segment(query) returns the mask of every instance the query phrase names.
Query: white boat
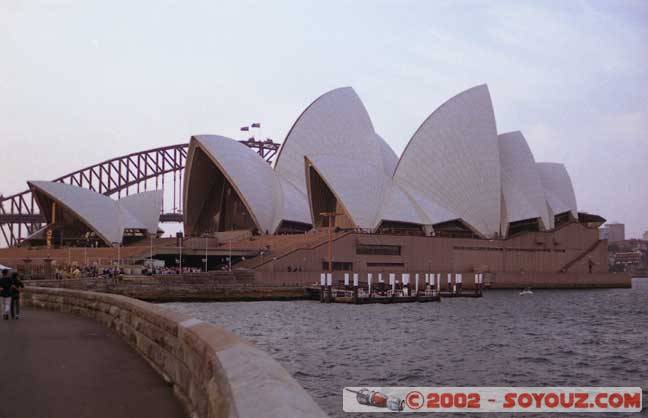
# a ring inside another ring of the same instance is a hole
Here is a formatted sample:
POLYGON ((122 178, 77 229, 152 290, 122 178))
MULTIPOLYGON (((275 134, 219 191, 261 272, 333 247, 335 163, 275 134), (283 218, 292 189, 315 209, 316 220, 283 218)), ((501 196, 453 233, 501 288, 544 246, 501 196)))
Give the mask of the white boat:
POLYGON ((526 288, 521 291, 520 291, 519 295, 521 296, 526 295, 531 295, 533 294, 533 290, 532 292, 531 288, 526 288))

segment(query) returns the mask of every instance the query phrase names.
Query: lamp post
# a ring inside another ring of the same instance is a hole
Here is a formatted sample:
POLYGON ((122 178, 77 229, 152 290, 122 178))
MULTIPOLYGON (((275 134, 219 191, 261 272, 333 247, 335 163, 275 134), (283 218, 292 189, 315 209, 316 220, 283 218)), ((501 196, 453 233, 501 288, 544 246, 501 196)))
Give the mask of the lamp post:
POLYGON ((333 212, 320 212, 320 216, 329 218, 328 219, 328 272, 331 273, 333 272, 333 263, 332 256, 333 258, 332 235, 332 225, 334 221, 336 216, 339 216, 344 214, 333 212))
POLYGON ((208 235, 205 234, 204 236, 205 240, 205 260, 204 258, 205 266, 205 272, 208 272, 208 235))
POLYGON ((121 243, 117 242, 113 242, 112 245, 117 248, 117 265, 116 267, 117 273, 115 276, 115 280, 120 270, 120 247, 121 243))
POLYGON ((153 267, 153 234, 149 234, 150 236, 150 263, 149 268, 151 272, 152 275, 154 270, 153 267))

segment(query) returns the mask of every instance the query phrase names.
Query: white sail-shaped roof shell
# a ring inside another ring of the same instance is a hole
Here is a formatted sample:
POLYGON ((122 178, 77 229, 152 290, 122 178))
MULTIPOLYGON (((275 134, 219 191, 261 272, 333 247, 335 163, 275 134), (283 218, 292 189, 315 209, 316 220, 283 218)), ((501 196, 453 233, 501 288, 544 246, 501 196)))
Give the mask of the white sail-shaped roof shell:
MULTIPOLYGON (((124 197, 118 200, 119 205, 150 233, 154 234, 158 231, 159 218, 163 203, 163 190, 154 190, 139 193, 124 197)), ((129 224, 125 222, 125 227, 130 228, 129 224)))
POLYGON ((502 209, 503 221, 502 230, 506 231, 509 223, 519 221, 537 218, 541 219, 543 226, 548 229, 553 226, 553 218, 549 212, 545 198, 545 193, 535 160, 526 140, 520 131, 500 134, 498 138, 501 167, 502 191, 504 205, 502 209))
POLYGON ((455 219, 459 219, 485 237, 492 237, 500 232, 501 183, 500 176, 500 163, 496 124, 490 95, 486 84, 469 89, 450 99, 430 115, 417 130, 405 150, 395 171, 394 180, 418 205, 425 213, 426 223, 435 224, 455 219))
POLYGON ((322 177, 357 227, 365 229, 374 229, 377 225, 377 217, 382 201, 385 185, 392 180, 383 172, 382 168, 374 165, 369 162, 360 162, 355 159, 329 155, 321 155, 308 159, 321 177, 322 177))
POLYGON ((321 96, 308 106, 296 121, 287 136, 281 149, 274 170, 284 179, 292 184, 304 195, 308 194, 304 165, 305 157, 310 161, 347 211, 350 218, 357 227, 373 229, 377 225, 386 183, 390 181, 397 159, 396 155, 386 142, 376 133, 367 111, 360 99, 352 88, 346 87, 331 91, 321 96))
MULTIPOLYGON (((191 169, 192 160, 197 148, 201 149, 224 176, 239 196, 260 231, 274 231, 277 225, 277 207, 280 207, 282 196, 281 187, 270 165, 264 160, 252 149, 232 139, 216 135, 198 135, 192 137, 189 146, 185 179, 185 207, 188 201, 187 196, 191 192, 188 186, 193 175, 200 175, 200 173, 194 173, 191 169)), ((186 206, 185 213, 189 210, 186 206)))
POLYGON ((553 163, 544 162, 536 164, 545 193, 546 201, 551 211, 554 216, 562 213, 569 212, 576 218, 578 218, 576 198, 571 179, 564 165, 560 163, 553 163))
POLYGON ((160 211, 162 207, 162 191, 147 192, 144 196, 133 195, 126 198, 124 205, 108 197, 88 189, 58 182, 42 181, 30 181, 28 183, 39 204, 38 194, 42 194, 74 214, 101 238, 108 245, 122 242, 124 229, 140 229, 152 234, 156 234, 160 211), (141 208, 133 212, 130 211, 136 204, 140 204, 141 208))

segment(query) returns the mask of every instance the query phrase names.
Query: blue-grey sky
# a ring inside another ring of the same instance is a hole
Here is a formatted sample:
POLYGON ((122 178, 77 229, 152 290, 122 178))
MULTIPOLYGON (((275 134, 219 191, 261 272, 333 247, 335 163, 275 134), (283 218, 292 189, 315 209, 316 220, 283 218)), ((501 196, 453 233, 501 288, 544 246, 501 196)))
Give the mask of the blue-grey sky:
POLYGON ((262 134, 281 141, 302 109, 323 92, 341 86, 353 86, 364 101, 378 131, 399 154, 425 117, 451 96, 477 84, 487 83, 492 95, 499 132, 522 130, 537 160, 564 162, 572 177, 580 209, 600 214, 609 220, 625 222, 628 235, 637 237, 648 229, 648 4, 644 1, 358 1, 177 1, 1 0, 0 5, 0 138, 4 160, 0 166, 0 194, 24 190, 26 179, 51 179, 95 162, 137 150, 187 141, 191 134, 214 133, 242 139, 238 127, 257 120, 263 124, 262 134))

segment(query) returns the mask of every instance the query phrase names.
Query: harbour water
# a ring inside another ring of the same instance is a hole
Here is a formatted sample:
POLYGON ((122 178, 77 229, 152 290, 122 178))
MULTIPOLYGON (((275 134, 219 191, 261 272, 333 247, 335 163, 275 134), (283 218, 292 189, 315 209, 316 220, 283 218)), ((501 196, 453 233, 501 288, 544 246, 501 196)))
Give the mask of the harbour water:
MULTIPOLYGON (((486 291, 482 299, 444 299, 441 303, 376 305, 321 304, 309 301, 283 302, 209 303, 168 303, 163 306, 221 326, 255 343, 281 363, 332 417, 363 417, 363 414, 345 414, 342 410, 342 387, 349 386, 639 386, 644 389, 644 406, 648 401, 648 278, 633 279, 633 289, 569 290, 536 290, 533 295, 520 296, 518 291, 486 291)), ((624 414, 609 414, 618 418, 624 414)))

